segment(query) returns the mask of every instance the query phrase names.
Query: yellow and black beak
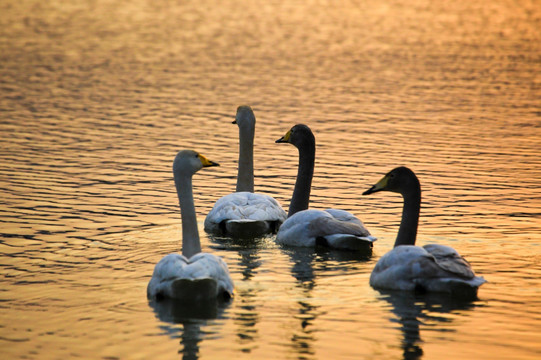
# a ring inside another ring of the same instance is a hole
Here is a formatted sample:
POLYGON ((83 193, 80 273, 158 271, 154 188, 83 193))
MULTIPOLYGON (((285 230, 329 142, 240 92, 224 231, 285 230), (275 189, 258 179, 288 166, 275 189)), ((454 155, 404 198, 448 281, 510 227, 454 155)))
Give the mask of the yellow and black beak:
POLYGON ((232 124, 237 124, 237 120, 236 119, 232 121, 232 124))
POLYGON ((290 142, 291 130, 289 130, 284 136, 279 139, 274 142, 276 143, 288 143, 290 142))
POLYGON ((198 158, 199 158, 203 166, 204 167, 219 166, 219 164, 208 159, 204 156, 200 154, 198 154, 198 158))
POLYGON ((369 189, 361 194, 364 195, 368 195, 377 192, 382 191, 386 189, 388 183, 389 177, 390 176, 386 175, 369 189))

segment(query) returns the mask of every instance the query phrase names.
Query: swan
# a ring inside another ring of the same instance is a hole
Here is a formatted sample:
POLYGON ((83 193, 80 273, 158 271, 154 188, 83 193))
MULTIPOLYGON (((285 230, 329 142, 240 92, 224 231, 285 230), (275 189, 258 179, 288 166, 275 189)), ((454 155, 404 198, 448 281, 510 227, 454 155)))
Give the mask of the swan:
POLYGON ((147 298, 154 300, 159 300, 167 298, 190 301, 202 301, 222 298, 227 299, 232 298, 234 286, 226 263, 219 257, 213 254, 201 252, 201 246, 198 231, 192 188, 192 176, 203 167, 219 166, 199 153, 189 150, 182 150, 177 155, 173 164, 173 173, 181 212, 182 224, 182 254, 173 253, 165 256, 156 264, 152 277, 147 288, 147 298))
POLYGON ((270 233, 275 233, 287 216, 280 204, 272 197, 266 194, 254 193, 254 180, 253 149, 256 118, 251 107, 243 105, 238 107, 235 119, 233 123, 239 126, 239 160, 236 192, 224 196, 217 201, 205 219, 204 226, 205 231, 213 234, 237 237, 255 237, 270 233))
POLYGON ((297 177, 290 205, 287 219, 281 226, 277 234, 276 241, 281 244, 296 246, 312 247, 318 245, 339 249, 358 250, 370 250, 376 238, 372 236, 359 219, 347 211, 335 209, 319 210, 309 209, 309 200, 314 169, 315 155, 315 138, 309 127, 300 123, 294 126, 282 137, 275 143, 290 143, 299 149, 299 163, 297 177))
POLYGON ((446 292, 458 296, 475 297, 479 286, 487 281, 482 277, 476 276, 469 263, 453 248, 445 245, 431 244, 422 247, 415 246, 421 200, 421 189, 419 180, 412 170, 406 167, 397 167, 384 176, 379 182, 362 194, 367 195, 380 191, 388 191, 400 193, 404 200, 402 217, 397 237, 393 249, 380 258, 370 276, 370 285, 375 288, 390 290, 413 290, 423 292, 446 292))

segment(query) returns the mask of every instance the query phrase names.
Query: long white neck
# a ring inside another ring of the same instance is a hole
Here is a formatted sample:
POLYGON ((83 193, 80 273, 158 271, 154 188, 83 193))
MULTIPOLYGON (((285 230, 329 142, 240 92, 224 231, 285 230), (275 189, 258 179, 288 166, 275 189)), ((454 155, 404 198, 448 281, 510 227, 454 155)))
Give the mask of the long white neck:
POLYGON ((179 201, 182 221, 182 253, 185 257, 189 258, 197 253, 201 252, 201 247, 198 230, 192 187, 192 176, 175 174, 175 184, 179 201))
POLYGON ((238 171, 236 191, 239 192, 243 191, 248 192, 254 192, 254 174, 253 153, 255 126, 251 125, 252 126, 239 126, 239 152, 238 171))

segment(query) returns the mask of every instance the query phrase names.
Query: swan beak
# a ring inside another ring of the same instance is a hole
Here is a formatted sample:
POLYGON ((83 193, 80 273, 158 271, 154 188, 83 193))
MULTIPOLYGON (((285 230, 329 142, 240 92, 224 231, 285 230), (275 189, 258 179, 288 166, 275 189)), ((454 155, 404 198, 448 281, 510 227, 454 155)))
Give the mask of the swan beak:
POLYGON ((198 156, 203 166, 204 167, 219 166, 219 164, 208 159, 204 156, 200 154, 198 156))
POLYGON ((371 188, 364 192, 363 193, 362 195, 367 195, 380 191, 385 190, 386 187, 389 179, 390 178, 386 175, 374 185, 371 188))
POLYGON ((232 124, 237 124, 237 120, 235 119, 233 122, 232 120, 232 124))
POLYGON ((288 143, 290 139, 291 134, 291 130, 289 130, 284 136, 279 139, 274 142, 276 143, 288 143))

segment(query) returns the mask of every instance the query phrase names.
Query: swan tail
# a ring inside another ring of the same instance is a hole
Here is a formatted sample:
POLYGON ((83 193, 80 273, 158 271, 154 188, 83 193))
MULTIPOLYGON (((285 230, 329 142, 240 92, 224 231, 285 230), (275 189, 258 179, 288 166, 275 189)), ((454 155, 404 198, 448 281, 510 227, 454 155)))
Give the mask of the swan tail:
POLYGON ((478 288, 487 281, 484 278, 479 276, 477 276, 470 279, 452 278, 448 278, 440 279, 431 283, 427 284, 426 287, 428 290, 440 292, 446 292, 450 294, 455 298, 468 299, 477 299, 478 288))
POLYGON ((462 298, 469 299, 467 298, 475 299, 477 298, 478 288, 487 281, 481 277, 476 277, 472 279, 467 281, 451 281, 450 284, 451 293, 454 297, 458 298, 462 298))
POLYGON ((268 233, 276 233, 281 223, 277 221, 258 220, 244 219, 239 219, 235 220, 228 220, 224 222, 224 226, 222 227, 225 233, 225 235, 238 238, 253 238, 262 236, 268 233))
POLYGON ((366 236, 360 236, 349 234, 333 234, 316 238, 316 244, 333 248, 339 249, 359 251, 371 251, 373 247, 373 242, 377 240, 376 238, 370 235, 366 236))
POLYGON ((171 297, 178 300, 183 301, 197 302, 209 299, 215 298, 217 293, 217 284, 216 280, 209 278, 203 279, 177 279, 172 282, 170 290, 171 290, 171 297))

